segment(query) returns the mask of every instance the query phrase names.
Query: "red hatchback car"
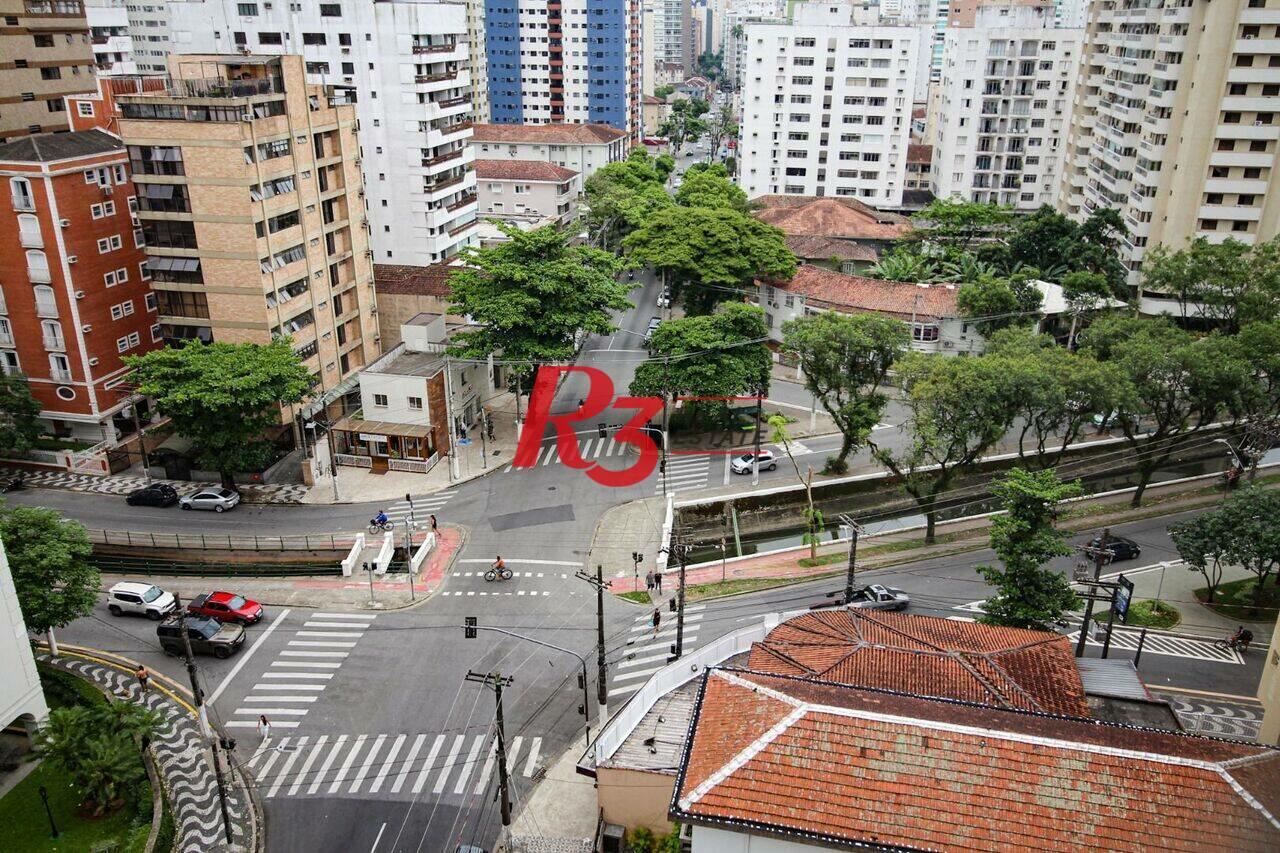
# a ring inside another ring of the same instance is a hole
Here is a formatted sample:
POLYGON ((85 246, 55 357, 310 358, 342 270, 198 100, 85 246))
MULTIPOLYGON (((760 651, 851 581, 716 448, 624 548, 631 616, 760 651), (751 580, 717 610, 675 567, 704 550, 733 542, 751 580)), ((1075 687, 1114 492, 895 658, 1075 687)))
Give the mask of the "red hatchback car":
POLYGON ((219 591, 198 596, 187 605, 187 612, 194 614, 209 617, 222 622, 232 622, 248 626, 259 622, 263 617, 263 609, 260 604, 233 593, 219 591))

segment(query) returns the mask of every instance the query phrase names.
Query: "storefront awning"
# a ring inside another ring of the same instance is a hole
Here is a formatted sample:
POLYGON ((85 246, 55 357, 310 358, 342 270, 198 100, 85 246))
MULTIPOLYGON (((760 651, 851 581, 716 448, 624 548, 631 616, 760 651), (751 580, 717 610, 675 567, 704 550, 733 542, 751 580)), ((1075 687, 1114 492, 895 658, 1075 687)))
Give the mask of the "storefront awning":
POLYGON ((373 435, 424 438, 430 437, 432 433, 431 427, 424 425, 362 420, 350 417, 343 417, 333 424, 333 430, 373 435))
POLYGON ((328 390, 310 400, 305 407, 301 410, 300 417, 304 419, 312 418, 331 403, 345 395, 359 386, 359 372, 350 375, 328 390))

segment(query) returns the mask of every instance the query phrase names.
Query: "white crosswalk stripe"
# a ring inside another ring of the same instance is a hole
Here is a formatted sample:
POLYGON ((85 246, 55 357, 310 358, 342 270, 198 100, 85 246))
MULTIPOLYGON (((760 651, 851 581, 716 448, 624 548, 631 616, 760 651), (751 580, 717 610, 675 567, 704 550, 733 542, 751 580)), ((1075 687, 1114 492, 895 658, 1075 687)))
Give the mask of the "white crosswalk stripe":
MULTIPOLYGON (((481 795, 495 783, 497 763, 496 742, 488 732, 480 734, 400 734, 317 735, 276 738, 255 753, 247 764, 265 798, 330 796, 348 798, 415 800, 433 780, 430 794, 441 799, 460 802, 481 795)), ((508 743, 506 762, 510 775, 531 778, 538 772, 543 737, 519 735, 508 743)))
MULTIPOLYGON (((375 614, 311 613, 301 628, 294 630, 295 639, 286 640, 286 645, 250 689, 225 725, 232 728, 257 728, 260 716, 266 716, 273 728, 290 729, 298 727, 300 721, 294 718, 304 717, 327 688, 344 661, 376 618, 375 614)), ((313 747, 319 741, 311 740, 313 747)))
POLYGON ((400 522, 411 518, 421 526, 429 522, 429 516, 440 511, 457 492, 456 488, 412 498, 412 509, 409 502, 402 500, 391 503, 383 510, 390 520, 400 522))
MULTIPOLYGON (((707 453, 697 455, 669 455, 667 460, 665 483, 667 491, 694 489, 706 487, 708 480, 712 456, 707 453)), ((664 490, 664 476, 660 471, 656 474, 655 493, 661 494, 664 490)))
MULTIPOLYGON (((619 651, 612 665, 609 692, 610 699, 621 699, 640 689, 654 673, 665 666, 678 629, 675 616, 664 609, 659 630, 655 637, 650 615, 638 616, 629 631, 625 647, 619 651)), ((705 604, 686 606, 683 635, 684 648, 689 649, 698 637, 699 622, 704 618, 705 604)))
MULTIPOLYGON (((616 442, 613 438, 593 438, 577 440, 579 457, 585 461, 609 457, 621 457, 633 452, 629 445, 616 442)), ((563 464, 557 442, 551 441, 543 444, 539 449, 533 462, 529 467, 539 467, 551 464, 563 464)), ((516 468, 514 462, 503 468, 503 473, 526 470, 525 468, 516 468)))
POLYGON ((552 591, 546 590, 541 591, 535 590, 454 590, 450 591, 444 591, 439 594, 446 596, 452 595, 455 596, 517 596, 521 595, 532 596, 550 596, 552 591))
MULTIPOLYGON (((1220 663, 1243 665, 1245 661, 1238 651, 1222 648, 1214 641, 1168 635, 1158 632, 1148 632, 1143 647, 1143 654, 1154 654, 1220 663)), ((1141 632, 1131 629, 1115 628, 1111 643, 1112 648, 1133 651, 1138 647, 1141 632)), ((1104 646, 1104 640, 1090 637, 1086 641, 1087 645, 1104 646)), ((1074 642, 1078 640, 1079 631, 1067 635, 1074 642)))

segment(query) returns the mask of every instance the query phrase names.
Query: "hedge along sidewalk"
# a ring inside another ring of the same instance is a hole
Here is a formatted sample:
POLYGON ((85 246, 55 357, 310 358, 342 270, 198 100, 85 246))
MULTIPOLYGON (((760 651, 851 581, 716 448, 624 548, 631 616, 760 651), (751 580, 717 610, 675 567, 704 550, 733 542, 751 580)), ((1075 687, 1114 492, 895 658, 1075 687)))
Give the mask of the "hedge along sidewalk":
MULTIPOLYGON (((818 560, 809 560, 809 546, 799 546, 759 555, 697 564, 686 569, 687 597, 697 600, 750 591, 845 573, 849 540, 843 539, 820 545, 818 560)), ((1121 502, 1127 502, 1132 489, 1075 500, 1062 515, 1059 530, 1076 532, 1211 506, 1221 501, 1224 492, 1214 484, 1220 475, 1209 476, 1149 487, 1150 502, 1140 508, 1108 509, 1121 502)), ((986 548, 989 544, 988 533, 991 518, 999 513, 988 513, 939 523, 938 542, 924 546, 921 531, 924 526, 860 537, 856 569, 861 572, 986 548)), ((644 589, 630 575, 614 578, 611 591, 617 594, 644 589)), ((678 568, 670 566, 664 577, 664 586, 674 590, 678 568)), ((1269 486, 1277 481, 1277 475, 1257 478, 1259 483, 1269 486)))
POLYGON ((144 696, 133 672, 139 664, 129 659, 88 648, 62 644, 57 658, 43 650, 36 659, 90 681, 113 699, 140 703, 159 714, 163 721, 150 743, 151 753, 162 780, 176 826, 175 849, 188 853, 245 853, 262 849, 260 812, 237 765, 224 767, 228 811, 234 832, 232 844, 226 841, 212 760, 188 696, 178 683, 158 673, 151 673, 151 687, 144 696))

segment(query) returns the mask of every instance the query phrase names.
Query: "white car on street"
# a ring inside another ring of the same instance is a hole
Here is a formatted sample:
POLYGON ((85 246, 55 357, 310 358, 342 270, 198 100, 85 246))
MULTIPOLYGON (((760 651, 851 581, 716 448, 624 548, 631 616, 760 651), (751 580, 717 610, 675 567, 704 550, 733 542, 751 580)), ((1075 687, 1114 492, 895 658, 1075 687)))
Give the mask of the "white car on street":
MULTIPOLYGON (((733 458, 730 464, 731 470, 738 474, 747 474, 753 472, 753 456, 750 452, 733 458)), ((758 455, 760 471, 776 469, 778 464, 774 452, 767 450, 761 450, 758 455)))
POLYGON ((223 487, 216 487, 203 489, 181 498, 179 503, 183 510, 212 510, 220 513, 233 508, 242 500, 240 494, 234 490, 223 487))
POLYGON ((177 608, 173 595, 152 584, 139 582, 118 582, 110 588, 107 595, 109 612, 115 616, 130 614, 143 615, 155 621, 159 621, 177 608))

